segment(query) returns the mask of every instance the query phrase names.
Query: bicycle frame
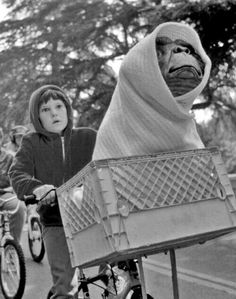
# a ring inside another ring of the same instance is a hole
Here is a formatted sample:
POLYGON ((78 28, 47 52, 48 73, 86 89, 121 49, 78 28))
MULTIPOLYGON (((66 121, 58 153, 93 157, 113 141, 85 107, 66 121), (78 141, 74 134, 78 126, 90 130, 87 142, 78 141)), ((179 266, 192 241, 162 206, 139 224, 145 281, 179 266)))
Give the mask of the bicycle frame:
POLYGON ((0 282, 1 288, 4 298, 10 298, 14 299, 18 298, 22 298, 24 293, 26 281, 26 271, 24 254, 22 248, 18 242, 11 234, 10 229, 10 215, 15 214, 19 208, 20 203, 19 199, 18 201, 14 195, 9 198, 0 199, 2 202, 0 214, 0 252, 1 262, 0 269, 1 273, 0 278, 0 282), (12 205, 6 205, 11 201, 16 204, 13 208, 12 205))
MULTIPOLYGON (((9 221, 9 217, 8 212, 1 212, 0 223, 1 230, 0 239, 0 255, 3 260, 5 260, 5 255, 4 246, 7 240, 11 239, 12 241, 13 239, 13 238, 10 233, 9 221)), ((5 270, 5 263, 3 263, 2 269, 5 270)))
POLYGON ((13 239, 13 238, 10 233, 9 217, 9 213, 6 211, 2 212, 0 212, 0 222, 1 232, 0 239, 1 237, 0 246, 2 247, 4 244, 6 239, 13 239))
MULTIPOLYGON (((120 299, 125 299, 128 295, 131 299, 133 294, 129 292, 136 290, 137 286, 140 291, 140 296, 142 292, 142 298, 147 298, 143 293, 143 286, 141 285, 142 277, 140 280, 138 270, 136 264, 137 262, 140 263, 140 261, 135 262, 134 260, 125 261, 119 262, 114 265, 106 264, 106 265, 101 272, 94 276, 90 277, 86 277, 82 269, 79 269, 80 274, 79 275, 79 284, 78 291, 83 291, 83 299, 90 299, 90 295, 88 285, 93 284, 103 289, 105 293, 101 294, 103 299, 107 298, 120 299), (105 287, 103 287, 94 283, 99 280, 104 282, 105 287), (123 283, 121 287, 117 287, 116 283, 122 282, 123 283), (103 281, 107 278, 107 283, 103 281)), ((150 295, 148 299, 152 298, 150 295)))
MULTIPOLYGON (((136 266, 134 272, 134 268, 127 271, 129 272, 127 281, 125 282, 125 286, 123 290, 118 294, 115 284, 115 276, 111 266, 108 263, 108 268, 110 269, 111 275, 110 279, 114 280, 113 281, 114 291, 108 290, 108 286, 104 287, 104 288, 96 284, 99 287, 103 289, 105 293, 104 298, 108 298, 109 293, 114 296, 113 299, 125 299, 134 286, 140 285, 141 287, 142 298, 147 299, 147 296, 145 288, 144 279, 144 274, 143 270, 141 256, 138 260, 140 279, 139 279, 137 274, 138 272, 136 266)), ((79 283, 78 292, 83 291, 83 299, 90 299, 88 284, 95 284, 95 280, 96 282, 109 275, 108 274, 104 274, 99 273, 99 274, 90 278, 86 278, 82 269, 79 269, 79 283)), ((25 201, 26 205, 38 203, 41 200, 37 200, 35 194, 24 196, 25 201)), ((56 191, 60 193, 60 187, 56 191)))
MULTIPOLYGON (((103 271, 94 276, 90 277, 86 277, 82 269, 77 268, 79 271, 78 280, 79 284, 78 288, 78 297, 80 292, 81 290, 83 294, 83 298, 79 297, 77 298, 83 299, 90 299, 90 294, 88 286, 92 284, 104 290, 104 292, 105 293, 101 294, 103 299, 108 298, 108 296, 109 294, 116 295, 115 293, 108 291, 107 286, 103 287, 102 286, 95 283, 95 282, 99 281, 103 281, 104 283, 104 279, 108 279, 109 275, 108 273, 103 271)), ((114 276, 113 272, 112 274, 112 269, 110 265, 107 265, 110 270, 111 268, 111 275, 114 276)), ((113 298, 116 299, 116 297, 113 298)), ((123 298, 118 298, 121 299, 123 298)))
MULTIPOLYGON (((7 240, 12 240, 14 239, 10 232, 9 215, 11 215, 15 213, 18 209, 19 207, 19 203, 18 201, 16 208, 13 210, 4 210, 0 212, 0 248, 1 254, 0 252, 1 257, 4 261, 5 258, 4 253, 4 246, 7 240)), ((16 198, 14 197, 10 197, 12 198, 6 199, 4 201, 5 203, 14 199, 16 198)), ((3 270, 5 270, 5 263, 3 263, 3 270)))
MULTIPOLYGON (((33 218, 35 218, 39 219, 39 215, 36 211, 36 206, 32 205, 31 206, 30 205, 28 209, 27 207, 27 222, 30 223, 33 218)), ((28 227, 29 235, 31 239, 33 236, 32 230, 28 227)))

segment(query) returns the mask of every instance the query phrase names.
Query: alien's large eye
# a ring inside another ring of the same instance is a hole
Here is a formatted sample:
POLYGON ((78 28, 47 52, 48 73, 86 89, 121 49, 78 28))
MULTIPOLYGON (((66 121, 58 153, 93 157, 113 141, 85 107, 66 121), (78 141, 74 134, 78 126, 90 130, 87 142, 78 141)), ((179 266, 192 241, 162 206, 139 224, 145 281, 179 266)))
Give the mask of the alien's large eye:
POLYGON ((157 37, 156 40, 156 46, 157 50, 163 51, 163 49, 167 46, 172 43, 172 40, 170 38, 163 36, 159 36, 161 37, 157 37))
POLYGON ((163 46, 169 44, 171 44, 173 42, 169 37, 163 36, 158 36, 156 39, 156 45, 159 46, 163 46))
POLYGON ((177 45, 175 46, 186 49, 187 52, 185 53, 190 54, 196 53, 194 47, 192 45, 185 41, 180 39, 177 39, 173 42, 177 45))
POLYGON ((156 50, 158 60, 163 56, 165 52, 163 48, 158 47, 156 50))
POLYGON ((159 59, 164 55, 166 54, 168 45, 172 43, 172 40, 170 38, 163 36, 161 36, 156 38, 156 50, 158 59, 159 59))

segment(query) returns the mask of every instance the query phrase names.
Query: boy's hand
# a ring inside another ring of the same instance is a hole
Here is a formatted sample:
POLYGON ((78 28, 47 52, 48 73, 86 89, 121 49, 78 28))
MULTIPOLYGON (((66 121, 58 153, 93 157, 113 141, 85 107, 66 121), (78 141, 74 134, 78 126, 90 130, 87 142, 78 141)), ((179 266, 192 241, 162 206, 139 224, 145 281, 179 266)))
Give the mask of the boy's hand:
POLYGON ((54 206, 55 204, 55 186, 51 185, 49 185, 45 184, 37 188, 32 193, 36 195, 36 199, 39 200, 38 204, 38 208, 39 208, 43 205, 47 205, 54 206))

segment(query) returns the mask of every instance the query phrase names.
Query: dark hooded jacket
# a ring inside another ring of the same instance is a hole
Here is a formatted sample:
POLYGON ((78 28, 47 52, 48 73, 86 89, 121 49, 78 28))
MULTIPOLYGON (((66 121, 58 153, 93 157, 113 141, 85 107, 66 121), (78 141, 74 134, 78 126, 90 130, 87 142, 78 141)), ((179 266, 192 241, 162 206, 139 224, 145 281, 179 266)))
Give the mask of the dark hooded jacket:
MULTIPOLYGON (((85 165, 91 161, 94 146, 96 137, 96 133, 93 129, 87 128, 72 128, 73 124, 72 120, 73 118, 71 106, 68 98, 66 98, 65 104, 67 108, 68 122, 66 129, 64 131, 64 156, 63 153, 63 145, 61 135, 49 132, 43 128, 39 119, 39 113, 38 104, 41 96, 46 90, 51 89, 59 90, 64 93, 59 87, 52 85, 46 85, 36 90, 31 96, 29 104, 30 118, 35 130, 35 131, 25 135, 22 140, 21 146, 16 155, 9 172, 11 183, 19 199, 24 200, 24 195, 28 195, 32 194, 34 189, 44 184, 51 184, 58 188, 61 185, 82 169, 85 165)), ((39 212, 42 223, 46 226, 62 226, 62 221, 60 215, 58 203, 54 206, 43 206, 39 212)))

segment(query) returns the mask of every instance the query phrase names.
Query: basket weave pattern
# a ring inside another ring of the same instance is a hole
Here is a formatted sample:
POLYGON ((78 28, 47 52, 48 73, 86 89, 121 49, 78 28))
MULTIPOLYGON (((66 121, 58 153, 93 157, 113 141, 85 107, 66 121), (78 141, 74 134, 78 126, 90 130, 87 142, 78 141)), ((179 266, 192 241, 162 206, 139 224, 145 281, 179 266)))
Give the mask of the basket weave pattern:
POLYGON ((215 188, 218 178, 215 168, 210 156, 199 155, 195 156, 146 161, 131 164, 111 166, 113 180, 118 198, 124 200, 128 203, 130 211, 148 209, 187 203, 195 201, 210 199, 216 196, 216 192, 215 188))
MULTIPOLYGON (((219 180, 211 155, 208 153, 195 153, 191 155, 177 155, 166 157, 154 157, 127 161, 124 159, 108 160, 107 165, 110 171, 115 191, 118 199, 125 201, 129 207, 129 211, 133 212, 150 209, 185 204, 197 201, 208 200, 217 196, 217 192, 216 187, 219 180)), ((98 208, 95 200, 96 192, 103 192, 100 190, 94 190, 90 173, 87 173, 78 183, 78 185, 83 184, 84 190, 82 203, 78 203, 69 196, 63 201, 63 216, 69 225, 72 234, 76 233, 99 221, 98 216, 98 208)))
POLYGON ((83 200, 81 204, 77 203, 71 196, 68 196, 66 200, 63 201, 64 218, 65 216, 66 218, 66 222, 69 223, 71 231, 72 234, 77 232, 97 222, 96 219, 96 213, 97 207, 96 207, 94 199, 95 199, 90 176, 86 176, 86 177, 83 183, 84 190, 83 195, 83 200))

